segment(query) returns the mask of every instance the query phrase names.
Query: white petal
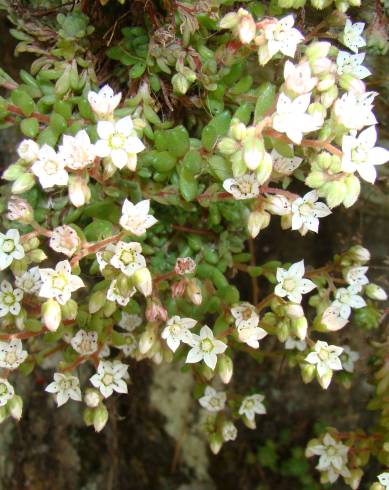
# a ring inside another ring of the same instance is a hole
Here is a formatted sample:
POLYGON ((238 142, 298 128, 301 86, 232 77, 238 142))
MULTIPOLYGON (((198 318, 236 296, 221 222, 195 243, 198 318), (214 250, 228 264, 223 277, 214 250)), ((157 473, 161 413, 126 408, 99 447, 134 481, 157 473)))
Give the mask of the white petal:
POLYGON ((97 125, 97 132, 100 138, 104 139, 105 140, 109 138, 115 131, 115 126, 112 122, 106 121, 99 121, 97 125))

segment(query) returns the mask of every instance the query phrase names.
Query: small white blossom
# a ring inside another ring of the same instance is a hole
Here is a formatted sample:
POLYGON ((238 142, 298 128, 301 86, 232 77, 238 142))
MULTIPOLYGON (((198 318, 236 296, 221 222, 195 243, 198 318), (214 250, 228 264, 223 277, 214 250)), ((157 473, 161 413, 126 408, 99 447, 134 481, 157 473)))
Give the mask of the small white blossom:
POLYGON ((107 121, 99 121, 97 125, 97 132, 100 139, 96 142, 95 147, 96 155, 103 158, 109 157, 114 165, 119 169, 126 167, 133 171, 136 171, 137 161, 137 154, 143 151, 145 147, 133 128, 133 123, 130 115, 115 122, 107 121))
POLYGON ((250 396, 245 397, 242 401, 239 408, 239 414, 246 417, 249 421, 254 421, 256 414, 261 415, 266 413, 266 409, 263 403, 264 396, 259 394, 255 394, 250 396))
POLYGON ((213 387, 207 386, 205 389, 204 395, 199 399, 199 402, 202 407, 211 412, 219 412, 225 408, 226 400, 226 393, 222 391, 220 392, 216 391, 213 387))
POLYGON ((308 61, 301 62, 295 66, 291 61, 287 60, 284 66, 284 72, 285 84, 286 90, 291 92, 296 95, 301 95, 305 93, 311 92, 317 84, 317 78, 312 76, 310 65, 308 61))
POLYGON ((9 400, 13 398, 14 394, 15 394, 13 386, 4 378, 0 378, 0 407, 4 406, 7 404, 9 400))
POLYGON ((389 151, 380 147, 375 147, 377 136, 377 132, 375 126, 371 126, 360 133, 358 137, 347 135, 343 137, 342 142, 343 157, 342 160, 342 171, 352 173, 357 171, 362 178, 368 182, 374 183, 377 175, 375 165, 382 165, 389 161, 389 151))
POLYGON ((131 201, 125 199, 122 208, 122 215, 120 219, 120 225, 126 230, 137 236, 143 235, 147 229, 154 225, 157 221, 154 216, 149 214, 150 206, 150 200, 143 200, 134 205, 131 201))
POLYGON ((361 35, 364 29, 365 24, 361 22, 354 23, 353 25, 349 18, 348 20, 347 18, 343 34, 343 44, 355 53, 358 53, 358 49, 362 47, 366 46, 366 42, 361 35))
POLYGON ((145 258, 141 255, 142 249, 141 244, 137 242, 133 242, 127 243, 128 242, 119 241, 115 247, 115 252, 110 261, 110 264, 114 267, 121 270, 122 273, 129 277, 133 275, 137 271, 141 269, 146 267, 146 263, 145 258))
POLYGON ((65 163, 59 156, 52 147, 46 144, 40 148, 38 160, 32 165, 31 170, 38 178, 43 189, 47 189, 56 186, 67 186, 69 178, 67 171, 65 169, 65 163))
POLYGON ((189 344, 192 342, 192 333, 189 331, 196 325, 197 321, 193 319, 189 318, 182 318, 178 316, 174 316, 167 321, 166 326, 162 332, 161 337, 166 340, 167 344, 174 353, 182 342, 189 344))
POLYGON ((18 230, 14 229, 9 229, 6 234, 0 233, 0 272, 10 266, 13 260, 20 260, 25 257, 25 252, 23 247, 20 243, 20 235, 18 230))
POLYGON ((111 243, 105 247, 105 249, 96 253, 96 259, 99 265, 101 272, 102 272, 109 263, 110 260, 115 252, 115 244, 111 243))
POLYGON ((303 35, 295 28, 293 28, 294 23, 294 19, 292 15, 289 15, 281 19, 274 19, 274 22, 268 22, 263 29, 264 39, 259 38, 260 45, 258 50, 259 62, 261 65, 265 65, 273 56, 280 52, 284 55, 294 58, 298 44, 304 39, 303 35))
POLYGON ((292 230, 297 230, 304 236, 309 230, 318 233, 319 223, 319 218, 325 217, 332 213, 326 204, 322 202, 318 202, 318 194, 316 190, 314 190, 307 193, 304 197, 295 199, 292 203, 291 207, 292 215, 292 230))
POLYGON ((259 194, 259 185, 254 174, 247 174, 240 177, 227 179, 223 182, 223 186, 226 191, 233 195, 234 199, 239 200, 249 199, 257 197, 259 194))
POLYGON ((62 145, 59 146, 58 153, 58 157, 63 160, 65 167, 69 168, 72 170, 81 170, 87 167, 93 163, 96 157, 96 153, 94 145, 91 142, 88 133, 84 130, 79 130, 75 136, 65 135, 63 136, 62 145))
POLYGON ((349 470, 346 465, 347 465, 349 447, 337 441, 328 433, 326 433, 323 438, 322 442, 317 441, 317 444, 310 444, 307 448, 306 453, 308 457, 315 455, 319 456, 319 461, 316 467, 320 472, 325 472, 329 483, 334 483, 341 474, 344 477, 348 477, 351 475, 349 470))
POLYGON ((16 316, 20 313, 21 309, 20 303, 23 297, 23 291, 17 288, 13 289, 12 285, 7 280, 3 280, 0 285, 0 318, 5 316, 9 314, 16 316))
POLYGON ((259 347, 259 340, 263 339, 268 334, 265 330, 258 326, 259 322, 259 316, 254 306, 249 303, 241 303, 241 304, 231 309, 232 314, 235 319, 235 323, 238 331, 239 340, 256 349, 259 347))
POLYGON ((38 265, 21 274, 15 277, 15 284, 17 288, 22 289, 26 293, 33 295, 38 293, 41 287, 42 283, 38 265))
POLYGON ((223 440, 226 442, 235 440, 238 432, 236 426, 230 421, 225 421, 222 428, 222 432, 223 440))
POLYGON ((96 373, 89 379, 93 386, 99 389, 104 398, 107 398, 112 395, 114 391, 121 393, 128 393, 127 385, 125 380, 128 376, 128 366, 117 360, 113 361, 100 361, 96 373))
POLYGON ((343 351, 340 357, 343 369, 351 374, 354 370, 354 364, 359 360, 360 356, 358 352, 354 351, 348 346, 343 346, 343 351))
POLYGON ((369 279, 366 277, 366 273, 368 270, 368 266, 354 266, 347 269, 344 273, 344 277, 348 284, 352 286, 356 292, 361 291, 362 287, 363 286, 369 283, 369 279))
POLYGON ((56 400, 58 408, 63 405, 70 399, 77 401, 82 401, 81 391, 79 384, 79 379, 75 376, 69 375, 71 374, 54 373, 54 381, 48 385, 45 389, 45 391, 56 395, 56 400))
POLYGON ((313 290, 316 286, 311 280, 303 278, 305 272, 304 261, 302 260, 291 265, 288 270, 281 268, 277 268, 276 277, 279 284, 276 285, 274 292, 279 297, 286 297, 291 301, 295 303, 301 303, 302 298, 302 294, 305 294, 313 290))
POLYGON ((131 298, 136 292, 136 291, 135 287, 131 287, 127 292, 127 293, 124 297, 119 290, 117 286, 117 281, 116 279, 111 282, 111 283, 109 288, 107 292, 107 298, 109 301, 116 302, 121 306, 126 306, 129 302, 131 298))
POLYGON ((50 268, 40 269, 40 273, 42 282, 42 286, 39 292, 39 296, 46 298, 53 298, 63 306, 71 297, 71 293, 86 285, 79 276, 71 274, 71 266, 69 261, 62 261, 57 263, 55 270, 50 268))
POLYGON ((301 352, 307 349, 307 345, 305 340, 294 339, 293 337, 289 336, 286 341, 284 345, 285 349, 288 350, 297 350, 301 352))
POLYGON ((7 218, 11 221, 18 221, 24 224, 29 224, 33 221, 34 213, 31 205, 26 200, 21 198, 17 196, 10 196, 8 203, 8 209, 7 218))
POLYGON ((352 92, 347 92, 337 99, 334 106, 334 113, 338 122, 350 130, 360 130, 367 126, 377 124, 377 121, 373 112, 373 101, 377 94, 376 92, 367 92, 359 94, 352 92))
POLYGON ((366 304, 364 298, 355 293, 359 290, 350 285, 348 288, 340 288, 336 290, 335 295, 335 301, 332 303, 339 307, 340 311, 340 316, 345 319, 347 319, 350 317, 352 308, 357 309, 364 307, 366 304))
POLYGON ((337 67, 337 72, 339 75, 346 74, 352 75, 361 80, 371 75, 371 73, 369 69, 362 65, 364 61, 365 57, 365 53, 361 53, 352 55, 347 52, 343 51, 339 51, 336 61, 337 67))
POLYGON ((63 225, 55 228, 52 233, 49 244, 52 249, 58 253, 62 253, 69 257, 71 257, 76 251, 80 244, 80 240, 78 236, 76 231, 71 227, 67 225, 63 225))
POLYGON ((76 334, 71 340, 70 344, 75 351, 81 355, 90 355, 96 352, 98 348, 98 337, 97 332, 93 331, 86 332, 85 330, 81 329, 76 334))
POLYGON ((385 472, 377 476, 379 483, 385 487, 385 490, 389 490, 389 472, 385 472))
POLYGON ((303 160, 302 158, 298 157, 285 157, 280 155, 274 148, 271 153, 271 157, 273 162, 273 169, 277 172, 283 175, 290 175, 299 167, 303 160))
POLYGON ((0 367, 11 370, 17 369, 26 359, 28 355, 27 351, 23 350, 23 345, 21 340, 16 338, 11 340, 8 342, 0 342, 0 367))
POLYGON ((321 319, 321 323, 325 326, 328 331, 337 331, 343 328, 348 322, 348 318, 342 317, 342 305, 337 302, 332 302, 324 311, 321 319))
POLYGON ((303 134, 318 130, 322 124, 318 119, 306 112, 310 104, 311 93, 304 94, 297 97, 293 100, 283 93, 281 93, 278 99, 276 110, 273 120, 273 128, 278 131, 286 134, 295 144, 300 144, 303 138, 303 134))
POLYGON ((121 318, 118 324, 119 326, 128 332, 133 332, 136 328, 142 324, 142 319, 139 315, 133 314, 128 314, 127 312, 123 311, 121 313, 121 318))
POLYGON ((213 370, 215 369, 217 362, 217 355, 224 353, 228 346, 222 341, 215 339, 213 332, 209 327, 205 325, 200 329, 200 335, 192 334, 191 345, 191 349, 188 353, 186 360, 186 363, 196 363, 204 360, 205 364, 213 370))
POLYGON ((25 139, 18 145, 17 149, 17 152, 20 158, 24 160, 26 162, 31 163, 38 159, 39 155, 39 145, 34 141, 30 139, 25 139))
POLYGON ((92 108, 92 109, 99 118, 104 118, 112 116, 113 112, 119 104, 122 96, 120 92, 115 95, 112 89, 109 85, 104 85, 97 93, 93 91, 89 91, 88 96, 88 100, 92 108))
POLYGON ((310 352, 304 360, 310 364, 315 365, 319 383, 320 383, 323 389, 327 389, 332 379, 333 371, 342 370, 342 364, 339 356, 343 353, 343 348, 334 345, 330 345, 326 342, 321 341, 317 341, 314 347, 314 351, 310 352))

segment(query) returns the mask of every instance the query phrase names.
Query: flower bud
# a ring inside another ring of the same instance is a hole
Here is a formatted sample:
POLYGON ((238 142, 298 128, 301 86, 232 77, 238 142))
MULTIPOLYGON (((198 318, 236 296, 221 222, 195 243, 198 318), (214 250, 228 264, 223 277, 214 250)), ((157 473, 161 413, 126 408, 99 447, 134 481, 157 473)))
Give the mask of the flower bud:
POLYGON ((343 200, 343 205, 348 208, 355 204, 359 196, 361 188, 360 180, 354 175, 349 175, 344 179, 344 183, 346 187, 346 193, 343 200))
POLYGON ((200 305, 201 304, 203 299, 202 294, 201 287, 199 282, 196 278, 193 278, 189 279, 187 284, 186 293, 188 298, 192 303, 196 305, 200 305))
POLYGON ((327 109, 332 106, 332 105, 337 98, 339 93, 338 89, 334 84, 332 87, 321 94, 320 101, 323 105, 327 109))
POLYGON ((21 194, 31 189, 35 184, 35 176, 31 173, 25 173, 21 175, 13 182, 13 184, 11 190, 12 194, 21 194))
POLYGON ((47 257, 43 250, 39 249, 36 249, 32 250, 26 255, 28 259, 30 262, 39 263, 45 260, 47 257))
POLYGON ((224 16, 220 21, 219 25, 221 29, 231 29, 237 26, 239 21, 239 17, 237 13, 235 12, 230 12, 224 16))
POLYGON ((4 171, 2 175, 2 179, 8 181, 14 181, 21 176, 24 175, 26 169, 21 165, 17 164, 12 164, 6 169, 4 171))
POLYGON ((223 383, 228 384, 230 381, 232 377, 233 373, 233 363, 232 358, 225 354, 223 354, 219 356, 217 366, 218 373, 223 383))
POLYGON ((147 320, 151 322, 164 321, 166 321, 168 317, 167 312, 167 311, 162 305, 158 299, 154 298, 150 301, 149 300, 146 310, 145 315, 147 320))
POLYGON ((266 196, 265 207, 270 213, 276 215, 281 216, 289 214, 291 212, 291 208, 290 203, 287 197, 278 194, 276 195, 270 195, 266 196))
POLYGON ((327 203, 330 208, 333 208, 339 205, 344 199, 346 195, 347 189, 345 184, 341 181, 332 181, 324 184, 321 190, 325 195, 327 203))
POLYGON ((243 158, 244 162, 248 168, 248 169, 253 170, 257 169, 260 164, 264 158, 265 150, 263 140, 257 137, 253 136, 246 139, 244 143, 243 150, 243 158))
POLYGON ((252 238, 256 238, 260 231, 268 226, 270 222, 270 214, 265 211, 252 211, 249 216, 247 226, 249 234, 252 238))
POLYGON ((148 268, 142 268, 134 273, 132 277, 133 283, 138 290, 146 297, 150 296, 152 292, 152 279, 151 274, 148 268))
POLYGON ((24 160, 24 161, 28 163, 32 163, 38 159, 39 155, 39 145, 34 141, 30 139, 24 139, 19 145, 17 148, 17 152, 20 158, 24 160))
POLYGON ((278 322, 277 327, 277 337, 280 342, 285 342, 290 335, 288 321, 284 320, 282 320, 278 322))
POLYGON ((185 95, 190 87, 191 83, 184 75, 180 73, 176 73, 172 78, 171 80, 174 92, 181 95, 185 95))
POLYGON ((91 193, 86 180, 82 177, 78 175, 71 175, 69 178, 68 190, 69 194, 69 198, 72 204, 77 208, 89 203, 91 197, 91 193))
POLYGON ((373 483, 369 488, 369 490, 386 490, 384 486, 377 482, 373 483))
POLYGON ((50 331, 56 331, 61 323, 61 307, 56 301, 52 299, 48 299, 47 301, 43 303, 41 308, 42 318, 45 325, 50 331))
POLYGON ((8 211, 7 218, 12 221, 17 221, 23 224, 30 224, 33 220, 34 216, 33 209, 27 201, 16 196, 11 196, 8 202, 8 211))
POLYGON ((218 150, 224 155, 231 155, 240 149, 240 145, 239 144, 235 139, 227 137, 225 137, 219 142, 218 146, 218 150))
POLYGON ((238 12, 239 20, 237 28, 240 41, 244 44, 248 44, 254 39, 256 32, 256 24, 251 14, 247 11, 241 8, 238 12))
POLYGON ((311 3, 313 7, 319 10, 322 10, 329 6, 332 2, 332 0, 311 0, 311 3))
POLYGON ((242 420, 246 427, 253 430, 256 429, 256 423, 255 419, 251 420, 246 417, 247 416, 242 416, 242 420))
POLYGON ((9 415, 9 413, 7 407, 8 406, 0 406, 0 424, 5 420, 6 420, 9 415))
POLYGON ((387 299, 387 295, 384 289, 377 285, 373 283, 369 283, 365 288, 365 292, 367 296, 371 299, 381 301, 386 301, 387 299))
POLYGON ((317 87, 318 91, 323 92, 327 91, 328 90, 335 85, 336 80, 334 75, 332 74, 328 74, 321 78, 317 85, 317 87))
POLYGON ((246 137, 247 131, 247 127, 241 122, 237 119, 236 120, 232 122, 230 128, 230 132, 232 137, 239 141, 241 141, 246 137))
POLYGON ((69 299, 65 304, 61 306, 62 318, 65 320, 75 320, 77 316, 78 309, 78 305, 76 301, 72 299, 69 299))
POLYGON ((329 52, 331 46, 330 42, 315 42, 310 44, 307 48, 305 52, 305 54, 310 62, 312 62, 320 58, 323 58, 327 56, 329 52))
POLYGON ((297 304, 290 303, 285 305, 283 309, 284 309, 285 315, 292 319, 299 319, 303 317, 304 317, 304 311, 301 305, 297 304))
POLYGON ((350 256, 351 260, 352 260, 361 264, 363 264, 369 261, 371 257, 369 250, 364 247, 360 245, 356 245, 352 247, 347 251, 347 255, 350 256))
POLYGON ((302 317, 297 319, 293 319, 291 323, 293 333, 301 340, 305 339, 307 334, 308 324, 306 317, 302 317))
POLYGON ((105 426, 108 420, 109 416, 108 411, 104 404, 100 402, 100 405, 94 410, 93 423, 96 432, 100 432, 105 426))
POLYGON ((11 417, 18 421, 21 419, 23 408, 23 399, 18 395, 14 395, 13 398, 8 401, 7 406, 9 413, 11 417))
POLYGON ((140 353, 144 355, 150 351, 154 345, 157 339, 156 336, 155 328, 152 326, 148 326, 144 332, 141 335, 139 339, 138 350, 139 348, 140 353))
POLYGON ((339 85, 345 90, 350 92, 351 91, 357 94, 362 94, 366 91, 366 87, 363 81, 359 79, 353 75, 348 73, 344 73, 340 76, 339 81, 339 85))
POLYGON ((345 482, 350 486, 352 490, 357 490, 359 486, 361 479, 363 475, 363 471, 359 468, 355 468, 350 471, 350 476, 345 477, 345 482))
POLYGON ((321 57, 323 58, 318 58, 312 62, 310 66, 311 66, 312 72, 315 75, 321 75, 332 72, 334 67, 334 64, 330 58, 326 57, 321 57))
POLYGON ((93 314, 100 310, 104 305, 106 301, 106 294, 103 290, 99 290, 92 293, 89 299, 89 314, 93 314))
POLYGON ((110 301, 106 300, 104 305, 103 308, 103 313, 104 317, 108 318, 112 316, 115 311, 117 310, 117 306, 115 302, 110 301))
POLYGON ((316 369, 314 365, 306 363, 300 365, 302 378, 302 379, 305 384, 309 383, 314 379, 316 371, 316 369))
POLYGON ((273 164, 272 159, 269 153, 265 152, 263 160, 262 160, 257 168, 256 173, 256 178, 258 182, 259 186, 265 183, 269 178, 272 172, 273 168, 273 164))
POLYGON ((92 408, 96 408, 99 404, 101 400, 101 396, 97 389, 96 390, 92 388, 87 388, 84 397, 84 401, 87 407, 92 408))
POLYGON ((208 439, 210 447, 211 450, 214 455, 218 454, 223 444, 223 440, 221 436, 217 433, 212 433, 209 437, 208 439))

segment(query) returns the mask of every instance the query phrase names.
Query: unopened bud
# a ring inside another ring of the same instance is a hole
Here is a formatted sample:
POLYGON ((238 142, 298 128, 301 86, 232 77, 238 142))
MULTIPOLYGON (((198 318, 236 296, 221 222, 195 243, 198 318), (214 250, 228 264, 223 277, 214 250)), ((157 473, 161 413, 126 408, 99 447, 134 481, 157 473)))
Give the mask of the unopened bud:
POLYGON ((261 185, 265 183, 269 178, 272 172, 273 168, 273 164, 271 156, 269 153, 265 152, 262 160, 256 170, 256 178, 259 185, 261 185))
POLYGON ((150 296, 152 292, 152 279, 151 274, 148 268, 142 268, 134 273, 132 277, 133 283, 138 290, 140 292, 146 297, 150 296))
POLYGON ((231 155, 240 149, 240 145, 239 144, 235 139, 227 137, 225 137, 219 142, 218 146, 218 150, 224 155, 231 155))
POLYGON ((61 323, 61 317, 62 317, 60 305, 53 299, 49 299, 42 304, 41 310, 42 314, 42 318, 46 327, 51 331, 56 331, 61 323))
POLYGON ((199 282, 196 278, 193 278, 189 279, 187 284, 186 293, 188 298, 192 303, 196 305, 200 305, 201 304, 203 299, 202 294, 201 287, 199 282))
POLYGON ((231 29, 237 26, 239 21, 238 13, 234 12, 229 12, 231 13, 226 14, 220 21, 219 25, 221 29, 231 29))
POLYGON ((20 158, 24 160, 25 162, 30 163, 31 163, 37 160, 39 156, 39 145, 34 141, 30 139, 24 139, 19 145, 17 149, 17 152, 20 158))
POLYGON ((284 309, 285 315, 292 319, 299 319, 303 317, 304 317, 304 311, 301 305, 297 304, 289 303, 284 306, 284 309))
POLYGON ((89 313, 93 314, 100 310, 104 305, 107 299, 106 297, 106 293, 102 290, 98 291, 96 291, 90 296, 89 303, 89 313))
POLYGON ((306 363, 305 363, 300 366, 301 367, 301 371, 302 379, 305 384, 310 383, 314 378, 316 373, 316 369, 314 365, 306 363))
POLYGON ((323 92, 325 92, 335 85, 336 80, 334 75, 332 74, 328 74, 321 78, 322 79, 318 82, 317 87, 318 91, 323 92))
POLYGON ((78 305, 76 301, 72 299, 69 299, 65 304, 61 306, 62 318, 65 320, 74 320, 77 316, 78 309, 78 305))
POLYGON ((339 85, 345 90, 350 92, 351 91, 357 94, 362 94, 366 91, 366 87, 363 81, 352 75, 348 73, 345 73, 340 76, 339 81, 339 85))
POLYGON ((364 247, 360 245, 355 245, 348 250, 347 254, 352 260, 361 264, 363 264, 369 261, 371 257, 369 250, 364 247))
POLYGON ((373 483, 369 488, 369 490, 386 490, 384 486, 377 482, 373 483))
POLYGON ((245 415, 244 417, 243 415, 242 420, 246 427, 253 430, 256 429, 256 423, 255 419, 248 419, 245 415))
POLYGON ((223 383, 228 384, 230 381, 232 377, 233 373, 233 363, 232 358, 225 354, 223 354, 219 356, 217 366, 218 373, 223 383))
POLYGON ((285 196, 279 195, 266 195, 265 207, 270 213, 276 215, 281 216, 289 214, 291 211, 290 201, 285 196))
POLYGON ((21 175, 13 182, 13 184, 11 190, 12 194, 21 194, 28 191, 29 190, 35 185, 35 176, 31 173, 25 173, 21 175))
POLYGON ((321 75, 332 72, 333 70, 334 64, 330 58, 326 57, 321 57, 323 58, 318 58, 312 62, 310 66, 311 66, 312 72, 315 75, 321 75))
POLYGON ((308 324, 306 317, 302 317, 297 319, 293 319, 291 323, 293 333, 301 340, 305 339, 307 334, 308 324))
POLYGON ((92 388, 87 388, 84 397, 84 401, 87 407, 92 408, 96 408, 99 404, 101 400, 101 396, 97 389, 96 390, 92 388))
POLYGON ((247 11, 241 8, 238 12, 239 20, 237 28, 240 41, 244 44, 248 44, 254 39, 256 32, 256 24, 251 14, 247 11))
POLYGON ((181 95, 185 95, 190 87, 191 83, 184 75, 180 73, 176 73, 172 78, 171 80, 174 92, 181 95))
POLYGON ((341 204, 345 197, 347 190, 345 183, 341 181, 332 181, 324 184, 321 190, 325 195, 327 203, 330 208, 333 208, 341 204))
POLYGON ((279 341, 284 343, 290 335, 288 321, 284 320, 281 320, 277 325, 277 337, 279 341))
POLYGON ((247 167, 251 170, 255 170, 259 166, 263 159, 265 154, 265 150, 263 140, 257 137, 253 136, 246 139, 244 143, 243 152, 243 160, 247 167))
POLYGON ((154 298, 152 300, 148 302, 145 314, 147 320, 151 322, 164 321, 166 321, 168 317, 167 311, 162 305, 158 299, 154 298))
POLYGON ((90 201, 91 197, 91 193, 86 180, 82 177, 78 175, 71 175, 69 179, 68 190, 69 194, 69 198, 72 204, 77 208, 82 206, 86 204, 90 201))
POLYGON ((387 299, 387 295, 384 289, 377 285, 373 283, 369 283, 365 288, 365 291, 367 295, 370 299, 381 301, 386 301, 387 299))
POLYGON ((247 133, 247 129, 245 125, 237 119, 236 120, 236 121, 231 124, 230 128, 230 132, 232 136, 232 137, 239 141, 241 141, 245 138, 247 133))
POLYGON ((2 179, 8 181, 12 181, 12 182, 16 180, 24 174, 26 170, 22 165, 16 164, 12 164, 4 171, 2 175, 2 179))
POLYGON ((96 432, 100 432, 105 426, 108 420, 109 416, 108 411, 104 404, 102 403, 94 410, 93 423, 96 432))
POLYGON ((27 258, 28 258, 30 262, 37 263, 39 263, 43 261, 48 257, 42 249, 35 249, 29 252, 28 251, 27 258))
POLYGON ((8 211, 7 218, 12 221, 17 221, 23 224, 30 224, 33 220, 34 216, 33 209, 27 201, 16 196, 12 196, 8 202, 8 211))
POLYGON ((329 42, 315 42, 310 44, 307 48, 305 52, 305 54, 310 62, 311 62, 317 59, 326 57, 328 55, 331 45, 329 42))
POLYGON ((212 433, 208 438, 211 451, 215 455, 219 453, 221 448, 223 444, 223 440, 221 436, 217 433, 212 433))
POLYGON ((352 490, 357 490, 359 486, 361 479, 363 475, 363 471, 359 468, 355 468, 350 471, 350 475, 346 477, 345 478, 345 482, 350 486, 352 490))
POLYGON ((138 350, 139 348, 140 353, 144 355, 150 351, 154 345, 157 339, 155 329, 152 325, 146 328, 146 329, 141 335, 139 339, 138 350))
POLYGON ((258 235, 261 230, 266 228, 269 225, 271 216, 265 211, 252 211, 249 216, 247 226, 248 231, 251 237, 254 238, 258 235))
POLYGON ((334 102, 338 97, 339 93, 338 89, 335 85, 331 86, 332 87, 321 94, 320 101, 323 105, 327 109, 331 107, 334 102))
POLYGON ((12 418, 13 418, 18 421, 21 419, 23 408, 23 399, 19 396, 14 394, 13 398, 8 401, 7 406, 7 407, 12 418))

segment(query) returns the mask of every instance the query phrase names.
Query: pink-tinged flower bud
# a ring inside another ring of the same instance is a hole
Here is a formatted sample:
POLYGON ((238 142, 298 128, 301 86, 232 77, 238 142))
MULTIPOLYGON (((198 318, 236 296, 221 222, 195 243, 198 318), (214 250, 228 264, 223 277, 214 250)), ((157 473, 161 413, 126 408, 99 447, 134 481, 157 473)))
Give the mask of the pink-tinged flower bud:
POLYGON ((132 277, 133 283, 138 290, 140 292, 146 297, 150 296, 152 292, 152 279, 150 271, 146 268, 142 268, 134 273, 132 277))
POLYGON ((8 202, 8 211, 7 218, 12 221, 17 221, 23 224, 29 224, 33 221, 34 215, 33 210, 29 203, 25 200, 16 196, 12 196, 8 202))
POLYGON ((233 362, 231 358, 225 354, 223 354, 219 356, 217 366, 218 373, 223 383, 228 384, 230 381, 232 377, 233 373, 233 362))
POLYGON ((194 273, 196 266, 196 262, 190 257, 178 257, 175 264, 174 271, 176 274, 181 275, 194 273))
POLYGON ((92 408, 96 408, 99 404, 101 400, 101 396, 98 390, 91 388, 87 388, 87 389, 84 396, 84 401, 87 407, 92 408))
POLYGON ((290 214, 291 210, 291 206, 290 202, 287 197, 280 195, 267 195, 266 197, 265 206, 266 210, 275 215, 281 216, 290 214))
POLYGON ((298 319, 304 317, 304 311, 301 305, 297 304, 293 304, 291 303, 286 305, 285 304, 284 309, 285 315, 292 319, 298 319))
POLYGON ((310 64, 312 72, 315 75, 322 75, 332 73, 336 70, 336 66, 330 58, 324 57, 323 58, 319 58, 315 60, 310 64))
POLYGON ((50 331, 56 331, 60 324, 62 316, 61 309, 60 305, 53 299, 50 299, 43 303, 41 308, 42 318, 45 325, 50 331))
POLYGON ((186 293, 188 298, 192 303, 196 305, 200 305, 201 304, 203 299, 202 297, 202 293, 200 284, 198 280, 194 278, 193 279, 189 279, 187 284, 186 293))
POLYGON ((265 211, 255 211, 250 213, 248 220, 247 227, 249 233, 252 238, 256 238, 260 231, 268 226, 270 222, 270 214, 265 211))
POLYGON ((19 395, 15 395, 7 402, 7 407, 12 418, 13 418, 18 421, 20 420, 22 416, 23 406, 23 400, 19 395))
POLYGON ((377 285, 373 283, 371 283, 366 286, 365 291, 368 297, 371 299, 379 301, 386 301, 387 299, 387 295, 384 289, 377 285))
POLYGON ((172 284, 174 285, 171 286, 172 292, 172 296, 173 298, 182 297, 185 293, 187 282, 185 279, 183 279, 179 281, 172 284))
POLYGON ((141 335, 139 339, 138 349, 142 355, 147 354, 153 347, 157 340, 155 328, 154 326, 147 326, 146 329, 141 335))
POLYGON ((87 183, 85 179, 78 175, 72 175, 69 179, 68 190, 69 194, 69 198, 72 204, 77 208, 89 203, 91 197, 91 193, 87 183))
POLYGON ((167 311, 161 304, 159 300, 155 298, 153 298, 153 299, 149 301, 147 306, 146 309, 145 315, 147 320, 151 322, 166 321, 167 321, 168 316, 167 311))
POLYGON ((105 426, 108 420, 109 416, 108 410, 107 409, 103 403, 102 403, 94 410, 93 423, 96 432, 100 432, 105 426))
POLYGON ((240 41, 244 44, 249 44, 254 38, 256 34, 256 24, 251 14, 247 11, 243 9, 239 9, 238 13, 239 19, 237 28, 238 34, 240 41))

